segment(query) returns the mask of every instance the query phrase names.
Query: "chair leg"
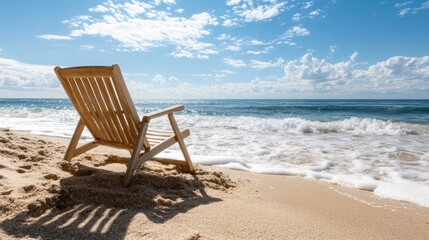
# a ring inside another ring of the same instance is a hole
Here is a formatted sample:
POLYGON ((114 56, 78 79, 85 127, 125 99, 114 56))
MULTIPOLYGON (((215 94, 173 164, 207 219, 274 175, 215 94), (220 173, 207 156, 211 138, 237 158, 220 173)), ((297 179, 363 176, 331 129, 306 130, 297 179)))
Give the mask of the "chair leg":
POLYGON ((195 169, 194 168, 185 144, 179 128, 173 114, 168 114, 168 117, 171 125, 175 134, 176 139, 179 145, 186 162, 190 172, 193 173, 195 173, 195 169))
POLYGON ((134 173, 138 165, 138 161, 142 147, 143 147, 145 141, 145 137, 148 126, 147 122, 143 122, 139 130, 139 133, 132 154, 130 161, 129 161, 127 166, 127 170, 124 177, 123 182, 124 187, 128 186, 130 183, 134 173))
POLYGON ((65 160, 70 161, 74 156, 75 151, 77 147, 79 139, 80 139, 82 133, 85 126, 84 122, 80 118, 76 128, 68 147, 65 154, 64 159, 65 160))

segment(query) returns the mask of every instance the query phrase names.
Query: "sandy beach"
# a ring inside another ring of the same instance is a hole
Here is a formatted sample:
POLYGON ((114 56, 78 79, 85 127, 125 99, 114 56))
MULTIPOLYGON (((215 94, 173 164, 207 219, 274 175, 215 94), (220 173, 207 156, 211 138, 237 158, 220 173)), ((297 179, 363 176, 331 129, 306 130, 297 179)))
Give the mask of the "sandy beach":
POLYGON ((103 149, 79 156, 68 162, 62 160, 68 140, 37 137, 0 128, 0 239, 191 239, 429 239, 429 209, 409 203, 378 198, 370 192, 347 188, 321 181, 291 176, 277 175, 266 175, 198 165, 196 175, 191 175, 174 166, 150 162, 141 166, 135 175, 130 186, 124 189, 120 183, 125 170, 124 164, 116 163, 117 153, 103 149))

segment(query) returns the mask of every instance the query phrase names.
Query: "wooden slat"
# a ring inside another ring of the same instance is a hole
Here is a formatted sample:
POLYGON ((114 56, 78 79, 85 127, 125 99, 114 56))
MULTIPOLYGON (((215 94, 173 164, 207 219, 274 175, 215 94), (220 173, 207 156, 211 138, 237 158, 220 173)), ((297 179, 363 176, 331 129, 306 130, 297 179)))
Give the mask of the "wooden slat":
POLYGON ((168 137, 174 134, 174 132, 170 131, 160 131, 152 130, 153 129, 147 131, 147 133, 148 137, 149 135, 154 136, 161 136, 168 137))
POLYGON ((102 129, 102 131, 104 131, 108 137, 109 138, 103 140, 106 140, 115 141, 113 133, 110 128, 109 124, 108 124, 106 119, 95 96, 94 92, 98 90, 93 90, 91 86, 88 78, 82 78, 82 80, 83 86, 86 92, 88 99, 87 103, 93 107, 95 111, 94 111, 96 119, 96 121, 102 123, 99 125, 102 129))
POLYGON ((129 145, 125 144, 110 142, 111 141, 98 140, 97 143, 100 143, 98 144, 102 145, 115 148, 123 149, 130 150, 128 149, 133 149, 134 147, 134 145, 130 144, 129 145))
POLYGON ((151 132, 149 133, 160 134, 170 134, 174 132, 170 130, 170 131, 155 129, 148 129, 148 133, 151 132))
POLYGON ((158 141, 150 140, 151 139, 148 140, 151 147, 154 147, 163 142, 164 141, 158 141))
POLYGON ((115 142, 122 142, 116 128, 111 115, 110 116, 109 111, 106 106, 104 99, 101 94, 101 90, 95 78, 89 78, 90 84, 94 93, 96 99, 96 103, 99 107, 101 113, 107 124, 105 128, 110 130, 109 131, 111 136, 111 140, 115 142))
MULTIPOLYGON (((122 104, 124 113, 131 128, 133 128, 132 134, 139 132, 141 127, 140 125, 141 123, 137 110, 126 85, 120 69, 118 64, 112 65, 113 69, 113 75, 112 80, 117 90, 116 92, 122 104)), ((145 137, 143 144, 146 151, 150 150, 150 144, 145 137)), ((133 134, 133 138, 135 139, 138 137, 133 134)))
POLYGON ((113 86, 113 84, 110 79, 105 79, 105 83, 107 87, 109 94, 117 112, 119 120, 124 131, 125 135, 127 138, 129 143, 134 143, 137 135, 137 133, 131 134, 135 130, 134 129, 130 127, 123 113, 122 107, 117 96, 113 86))
MULTIPOLYGON (((72 86, 70 84, 70 80, 68 79, 63 79, 59 72, 61 68, 57 67, 55 69, 55 72, 61 83, 65 91, 73 105, 78 112, 78 113, 82 113, 83 111, 83 107, 82 107, 77 99, 77 95, 76 95, 75 91, 72 90, 72 86)), ((92 130, 93 129, 89 129, 90 132, 93 137, 95 136, 92 130)), ((92 124, 89 122, 85 124, 92 124)))
POLYGON ((80 106, 79 109, 77 109, 86 126, 87 126, 89 130, 92 134, 95 139, 99 139, 100 137, 105 138, 105 133, 101 132, 99 127, 98 124, 90 114, 91 110, 85 102, 81 92, 77 83, 77 81, 80 81, 80 78, 72 78, 68 79, 69 87, 70 85, 72 93, 75 95, 75 102, 80 106))
POLYGON ((124 130, 119 120, 118 119, 118 115, 123 113, 117 113, 107 88, 105 84, 105 79, 103 78, 96 78, 99 88, 104 99, 104 102, 114 124, 114 127, 121 140, 122 143, 130 144, 131 142, 127 138, 124 133, 124 130))
POLYGON ((89 110, 89 114, 97 124, 100 131, 104 136, 103 140, 112 140, 109 129, 106 129, 106 125, 107 125, 103 117, 100 115, 101 113, 100 109, 99 109, 94 97, 91 87, 87 86, 88 84, 87 78, 81 78, 81 81, 77 81, 77 84, 81 90, 82 95, 85 102, 89 110))
MULTIPOLYGON (((174 136, 174 134, 172 131, 169 135, 157 136, 150 135, 148 134, 146 135, 151 145, 151 146, 160 144, 161 143, 170 137, 174 136)), ((190 133, 188 129, 185 130, 181 132, 181 136, 184 138, 190 135, 190 133)))
POLYGON ((81 107, 82 109, 80 113, 81 118, 83 119, 87 126, 93 133, 94 138, 99 139, 97 138, 104 137, 104 134, 101 130, 100 132, 99 123, 94 120, 90 113, 92 111, 86 103, 78 84, 78 80, 80 83, 80 78, 70 78, 72 79, 68 79, 73 91, 76 95, 76 100, 81 107))
POLYGON ((73 67, 64 69, 60 69, 60 73, 63 78, 73 78, 80 77, 78 78, 96 77, 111 76, 112 74, 112 67, 110 66, 102 66, 98 67, 73 67))
POLYGON ((128 89, 125 84, 125 82, 118 64, 115 64, 111 67, 113 67, 113 75, 114 75, 113 79, 117 81, 113 81, 117 84, 118 93, 119 97, 123 99, 126 104, 125 108, 125 112, 129 111, 135 123, 139 123, 140 122, 140 118, 135 107, 135 105, 129 93, 128 89))
POLYGON ((148 135, 145 136, 150 140, 161 140, 161 141, 165 139, 174 135, 175 134, 171 134, 167 136, 148 135))
POLYGON ((124 80, 120 71, 119 66, 113 64, 113 75, 112 79, 111 79, 116 90, 115 92, 121 105, 128 123, 128 125, 131 129, 131 133, 134 139, 136 139, 139 126, 140 119, 138 115, 133 102, 125 84, 124 80))

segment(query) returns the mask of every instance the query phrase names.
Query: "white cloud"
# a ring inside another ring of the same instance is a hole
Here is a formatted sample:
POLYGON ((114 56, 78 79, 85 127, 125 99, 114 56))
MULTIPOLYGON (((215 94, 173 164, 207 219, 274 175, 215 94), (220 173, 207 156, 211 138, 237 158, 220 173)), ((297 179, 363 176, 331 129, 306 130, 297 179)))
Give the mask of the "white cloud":
POLYGON ((353 61, 351 60, 345 62, 341 62, 332 64, 323 59, 321 61, 313 56, 312 53, 306 53, 301 59, 287 62, 284 67, 285 75, 285 79, 302 79, 314 81, 324 81, 342 79, 346 79, 350 76, 351 68, 353 61))
POLYGON ((299 13, 295 13, 292 18, 293 21, 298 22, 302 19, 302 15, 299 13))
POLYGON ((407 2, 397 3, 394 5, 399 11, 398 15, 400 16, 404 16, 409 13, 416 14, 421 11, 429 9, 429 1, 423 2, 419 5, 413 1, 405 1, 407 2))
POLYGON ((329 51, 328 56, 332 56, 336 51, 338 48, 337 46, 333 45, 332 44, 329 48, 329 51))
POLYGON ((93 45, 82 45, 79 47, 83 50, 91 50, 95 48, 93 45))
POLYGON ((104 13, 102 12, 107 12, 109 11, 109 7, 108 9, 107 7, 102 5, 99 5, 94 8, 90 8, 89 11, 92 12, 99 12, 104 13))
POLYGON ((398 14, 399 16, 403 16, 407 14, 407 13, 411 11, 411 8, 404 8, 406 9, 401 9, 399 13, 398 14))
POLYGON ((220 37, 217 37, 217 39, 222 41, 225 40, 232 40, 233 38, 232 36, 224 33, 223 33, 218 36, 220 37))
POLYGON ((292 17, 292 21, 299 22, 304 19, 313 19, 320 15, 322 12, 322 10, 318 9, 316 9, 307 14, 301 13, 295 13, 292 17))
POLYGON ((254 39, 250 41, 249 40, 249 45, 253 46, 258 45, 264 45, 265 43, 259 40, 254 39))
POLYGON ((307 9, 313 6, 314 4, 314 2, 312 1, 308 1, 310 2, 305 2, 303 8, 306 9, 307 9))
POLYGON ((238 4, 242 1, 240 0, 227 0, 226 3, 226 5, 231 6, 233 6, 238 4))
MULTIPOLYGON (((95 22, 94 21, 91 16, 85 15, 81 15, 83 16, 78 16, 71 18, 73 19, 67 20, 62 21, 62 23, 70 25, 72 27, 78 27, 84 24, 91 23, 95 22)), ((92 10, 94 9, 89 9, 89 11, 96 12, 98 11, 92 10)))
POLYGON ((55 35, 37 35, 36 37, 43 39, 50 40, 71 40, 74 39, 69 36, 55 35))
POLYGON ((373 79, 382 80, 386 79, 393 80, 397 79, 410 81, 417 80, 424 80, 429 81, 429 56, 425 56, 420 58, 399 56, 395 56, 388 59, 384 61, 379 62, 371 66, 369 66, 367 70, 359 71, 354 72, 355 77, 364 77, 373 79))
POLYGON ((412 57, 396 56, 361 69, 356 67, 359 65, 355 63, 358 53, 354 52, 347 61, 343 61, 335 63, 331 63, 324 59, 319 59, 315 57, 310 53, 305 54, 301 59, 287 62, 284 66, 284 79, 302 92, 309 91, 321 91, 335 94, 336 91, 344 93, 352 93, 356 95, 367 92, 375 94, 398 94, 403 93, 429 91, 429 56, 425 56, 420 58, 412 57))
POLYGON ((312 17, 320 15, 321 10, 319 9, 317 9, 309 13, 309 16, 313 16, 312 17))
POLYGON ((285 8, 286 2, 280 2, 277 0, 241 0, 228 0, 227 5, 232 7, 232 11, 236 16, 225 15, 221 17, 224 20, 222 24, 223 26, 228 27, 235 26, 242 22, 252 22, 256 21, 267 20, 280 14, 285 8))
POLYGON ((294 26, 290 28, 289 28, 286 33, 285 33, 277 40, 275 40, 279 43, 285 43, 291 45, 296 45, 295 43, 291 41, 293 38, 298 37, 308 36, 310 35, 310 31, 304 27, 300 26, 294 26))
MULTIPOLYGON (((203 49, 198 52, 202 55, 208 54, 206 55, 217 54, 218 54, 218 51, 212 49, 206 48, 207 49, 203 49)), ((208 56, 207 57, 208 59, 208 56)))
POLYGON ((225 3, 229 6, 231 6, 239 4, 241 1, 242 0, 227 0, 227 3, 225 3))
POLYGON ((230 27, 235 26, 238 24, 238 19, 236 18, 232 19, 225 19, 222 24, 222 26, 226 27, 230 27))
POLYGON ((54 73, 54 66, 40 65, 28 64, 24 63, 11 59, 4 58, 0 58, 0 88, 9 89, 21 89, 19 90, 32 89, 59 88, 59 83, 54 73))
POLYGON ((237 14, 242 17, 243 17, 246 22, 250 22, 263 20, 271 18, 279 14, 280 13, 282 8, 286 3, 282 2, 284 3, 279 3, 272 5, 262 5, 258 6, 255 8, 247 9, 238 11, 237 14))
POLYGON ((229 65, 235 68, 239 68, 244 67, 247 65, 244 62, 244 61, 236 59, 224 58, 223 60, 225 64, 229 65))
POLYGON ((231 38, 232 43, 227 43, 228 45, 229 46, 225 49, 233 51, 238 51, 242 49, 242 47, 245 43, 243 39, 241 39, 231 38))
POLYGON ((408 1, 406 2, 400 3, 396 3, 394 6, 399 9, 399 8, 403 8, 403 7, 412 3, 414 3, 412 1, 408 1))
POLYGON ((239 39, 230 35, 226 34, 220 34, 218 38, 216 39, 222 41, 222 45, 224 45, 226 50, 234 51, 238 51, 242 49, 242 47, 246 45, 250 45, 250 42, 246 42, 242 39, 239 39))
POLYGON ((271 46, 264 47, 263 50, 255 51, 257 50, 249 50, 248 49, 247 54, 256 55, 264 54, 269 53, 269 51, 273 49, 274 47, 270 45, 271 46))
POLYGON ((250 63, 251 68, 258 69, 258 70, 270 68, 279 67, 284 63, 284 60, 282 58, 278 58, 274 61, 264 61, 254 60, 250 60, 251 64, 250 63))
POLYGON ((294 26, 286 32, 286 37, 302 36, 306 36, 310 35, 310 33, 306 28, 299 26, 294 26))
POLYGON ((181 8, 176 10, 174 11, 178 13, 183 13, 185 10, 181 8))
POLYGON ((236 72, 235 71, 227 70, 220 70, 219 72, 223 74, 228 75, 235 74, 236 72))
POLYGON ((171 53, 171 55, 177 58, 193 58, 195 57, 193 53, 182 48, 183 47, 178 46, 175 51, 171 53))
MULTIPOLYGON (((208 54, 201 54, 200 51, 212 49, 213 45, 200 41, 206 36, 212 34, 208 27, 218 25, 216 17, 210 14, 205 12, 194 14, 190 18, 180 17, 173 17, 170 12, 155 10, 155 6, 142 2, 134 1, 123 4, 116 4, 111 1, 109 1, 89 10, 95 13, 102 13, 100 17, 94 16, 84 16, 76 17, 65 22, 74 28, 69 36, 76 37, 81 37, 87 35, 113 38, 118 42, 118 50, 144 51, 148 51, 152 48, 167 46, 173 46, 180 47, 182 51, 175 51, 172 55, 180 56, 208 58, 208 54)), ((156 1, 155 4, 174 4, 176 1, 156 1)))
POLYGON ((254 51, 250 50, 246 52, 248 53, 246 54, 257 55, 264 54, 265 53, 269 53, 266 51, 254 51))
POLYGON ((211 44, 199 43, 194 43, 190 42, 189 44, 193 44, 192 46, 184 47, 180 46, 176 46, 176 50, 169 54, 177 58, 190 58, 205 59, 209 59, 209 55, 219 54, 217 53, 219 52, 209 47, 213 46, 211 44))
POLYGON ((162 3, 169 4, 171 5, 176 4, 175 0, 154 0, 155 5, 158 5, 162 3))
POLYGON ((220 81, 224 79, 224 78, 228 76, 236 73, 235 71, 225 70, 216 70, 218 71, 213 71, 213 73, 206 73, 196 74, 192 74, 190 75, 194 77, 203 78, 204 80, 213 81, 211 80, 220 81))
POLYGON ((241 50, 241 47, 238 45, 233 45, 229 46, 225 49, 233 51, 237 51, 241 50))
MULTIPOLYGON (((215 39, 222 41, 222 45, 226 46, 225 49, 227 50, 234 51, 238 51, 243 50, 241 49, 251 46, 249 47, 255 48, 254 46, 268 45, 264 42, 256 39, 246 40, 237 38, 227 34, 222 34, 218 35, 220 36, 215 39)), ((267 51, 252 51, 250 50, 246 52, 249 54, 259 55, 258 54, 257 52, 262 53, 262 52, 267 53, 267 51)))
POLYGON ((179 79, 175 77, 171 76, 172 77, 166 77, 160 74, 156 74, 152 80, 150 81, 155 82, 161 85, 164 85, 169 82, 174 81, 178 81, 179 79))

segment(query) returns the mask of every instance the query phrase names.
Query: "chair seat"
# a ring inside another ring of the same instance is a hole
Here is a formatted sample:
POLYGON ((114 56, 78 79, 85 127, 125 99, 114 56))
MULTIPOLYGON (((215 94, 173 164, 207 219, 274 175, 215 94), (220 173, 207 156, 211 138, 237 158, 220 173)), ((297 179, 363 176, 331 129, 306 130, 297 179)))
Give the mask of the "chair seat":
POLYGON ((148 129, 146 136, 151 146, 157 145, 161 143, 167 139, 175 135, 173 131, 168 131, 158 130, 148 129))

